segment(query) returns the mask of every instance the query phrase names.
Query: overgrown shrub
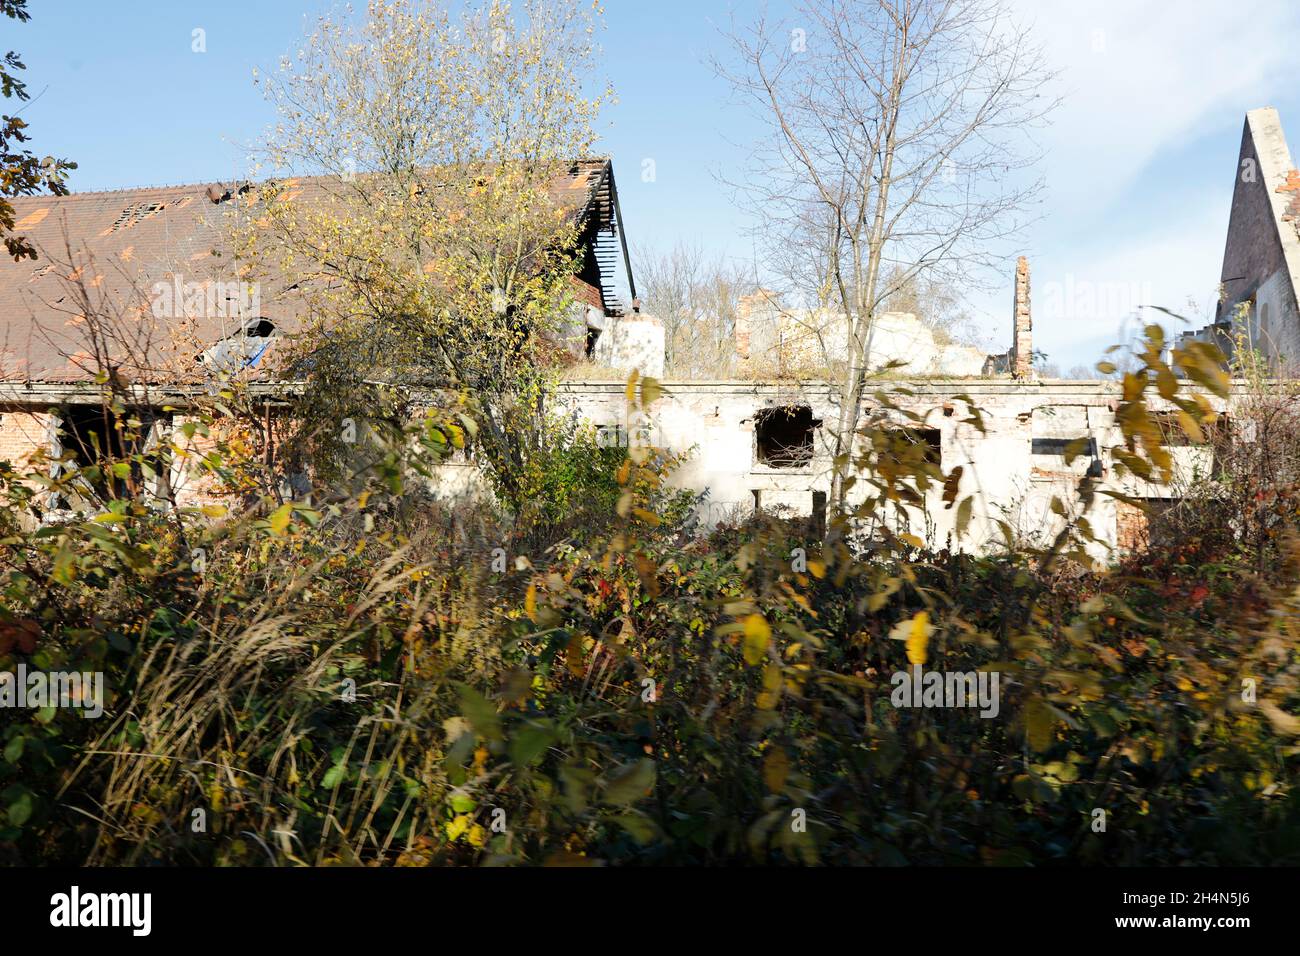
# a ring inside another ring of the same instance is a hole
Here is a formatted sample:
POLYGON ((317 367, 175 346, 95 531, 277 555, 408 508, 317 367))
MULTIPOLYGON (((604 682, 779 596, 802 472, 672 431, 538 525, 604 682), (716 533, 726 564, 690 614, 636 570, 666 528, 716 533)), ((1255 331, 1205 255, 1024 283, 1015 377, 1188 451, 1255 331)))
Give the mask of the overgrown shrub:
MULTIPOLYGON (((855 520, 870 532, 871 551, 854 555, 851 528, 823 548, 801 525, 767 518, 700 538, 689 525, 690 501, 667 487, 672 459, 639 447, 609 458, 575 432, 538 488, 575 508, 591 480, 593 501, 610 503, 609 519, 521 552, 517 543, 451 537, 409 502, 418 478, 466 438, 454 411, 406 427, 357 492, 281 504, 271 497, 231 515, 160 514, 127 499, 35 531, 12 517, 37 506, 38 475, 0 471, 9 516, 0 549, 0 665, 104 670, 110 690, 103 719, 87 720, 68 710, 4 711, 0 844, 9 862, 258 864, 757 863, 1255 863, 1300 861, 1300 800, 1296 787, 1300 557, 1294 509, 1279 511, 1266 562, 1250 536, 1179 542, 1106 569, 1087 559, 1088 525, 1070 520, 1046 547, 986 555, 926 551, 891 514, 915 501, 922 483, 956 484, 896 434, 868 437, 861 473, 870 490, 855 520), (917 665, 944 671, 999 672, 999 713, 893 706, 891 676, 917 665)), ((1151 388, 1201 423, 1210 414, 1169 379, 1155 335, 1124 387, 1122 462, 1151 474, 1165 466, 1148 401, 1151 388)), ((1209 353, 1177 352, 1174 368, 1221 392, 1209 353)))

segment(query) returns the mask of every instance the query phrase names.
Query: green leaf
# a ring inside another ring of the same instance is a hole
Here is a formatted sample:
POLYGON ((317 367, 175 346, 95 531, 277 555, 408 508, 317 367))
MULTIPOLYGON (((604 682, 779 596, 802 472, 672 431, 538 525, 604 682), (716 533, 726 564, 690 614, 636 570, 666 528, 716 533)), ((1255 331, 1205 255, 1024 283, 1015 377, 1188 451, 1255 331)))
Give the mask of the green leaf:
POLYGON ((34 809, 34 799, 30 791, 24 791, 8 807, 8 819, 10 824, 14 826, 23 826, 31 816, 34 809))
POLYGON ((537 761, 550 745, 553 739, 550 729, 543 725, 534 724, 523 728, 513 735, 511 742, 511 760, 517 767, 526 767, 537 761))
POLYGON ((278 508, 268 516, 268 521, 271 532, 277 536, 284 534, 288 527, 293 511, 292 503, 286 503, 278 508))
POLYGON ((967 496, 958 504, 956 519, 956 532, 959 538, 964 535, 969 525, 971 519, 973 507, 973 496, 967 496))
POLYGON ((652 841, 657 835, 658 831, 653 821, 643 814, 634 812, 630 812, 614 818, 614 822, 626 831, 638 845, 645 845, 652 841))
POLYGON ((1034 698, 1026 704, 1023 717, 1028 743, 1033 750, 1040 752, 1047 750, 1053 744, 1056 719, 1050 707, 1042 699, 1034 698))
POLYGON ((332 789, 341 782, 345 775, 346 771, 346 766, 339 764, 332 767, 326 772, 321 781, 321 786, 325 789, 332 789))
POLYGON ((777 746, 768 752, 763 765, 763 777, 765 784, 770 792, 775 793, 782 792, 790 772, 791 766, 789 758, 784 748, 777 746))
POLYGON ((12 764, 16 764, 20 760, 24 750, 25 742, 25 738, 21 735, 17 735, 8 742, 4 749, 3 755, 6 762, 12 764))
POLYGON ((647 377, 641 380, 641 405, 643 409, 650 406, 662 396, 665 392, 660 382, 656 378, 647 377))
POLYGON ((638 761, 618 767, 606 780, 604 798, 606 802, 617 805, 629 805, 642 798, 655 782, 655 762, 648 758, 642 758, 638 761))
POLYGON ((75 580, 76 572, 75 555, 67 545, 63 544, 55 556, 51 575, 54 580, 63 585, 69 585, 75 580))
POLYGON ((501 738, 500 719, 495 705, 475 689, 462 684, 460 698, 463 714, 475 731, 482 737, 489 740, 496 740, 501 738))

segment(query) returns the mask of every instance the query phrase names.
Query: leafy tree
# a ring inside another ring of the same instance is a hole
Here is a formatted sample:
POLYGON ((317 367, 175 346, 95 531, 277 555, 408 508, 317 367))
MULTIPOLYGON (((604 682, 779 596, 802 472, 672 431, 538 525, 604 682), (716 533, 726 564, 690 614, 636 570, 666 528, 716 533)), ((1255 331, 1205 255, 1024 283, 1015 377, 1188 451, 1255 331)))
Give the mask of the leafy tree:
MULTIPOLYGON (((404 514, 374 514, 370 491, 311 504, 287 503, 266 514, 185 509, 188 548, 161 514, 126 497, 36 530, 23 521, 53 491, 70 495, 75 477, 38 459, 20 471, 0 462, 0 665, 105 673, 104 720, 86 720, 68 708, 0 712, 0 863, 436 865, 561 863, 712 864, 770 863, 1042 865, 1056 863, 1256 865, 1300 860, 1300 807, 1294 758, 1300 702, 1296 469, 1271 469, 1268 448, 1250 449, 1195 509, 1213 520, 1101 569, 1087 559, 1086 481, 1053 503, 1060 530, 1050 544, 986 554, 929 551, 895 522, 936 481, 959 514, 969 501, 905 434, 867 420, 859 471, 880 530, 869 553, 817 547, 796 525, 762 516, 701 539, 683 522, 691 507, 666 485, 671 460, 633 447, 613 475, 614 523, 525 561, 486 559, 482 541, 457 541, 454 518, 430 503, 404 514), (895 698, 899 679, 913 670, 998 677, 994 697, 920 705, 895 698), (1222 520, 1224 501, 1253 501, 1264 524, 1222 520)), ((1169 422, 1195 444, 1226 402, 1256 425, 1237 441, 1296 440, 1295 418, 1266 396, 1230 395, 1218 352, 1197 342, 1167 353, 1165 333, 1151 326, 1118 390, 1112 462, 1118 476, 1169 478, 1169 422)), ((374 483, 446 460, 454 421, 438 416, 408 426, 374 483)), ((211 431, 215 446, 197 465, 223 473, 248 451, 221 437, 222 400, 197 397, 190 424, 211 431)), ((582 460, 564 469, 593 489, 582 460)), ((642 411, 660 391, 640 382, 642 411)), ((111 453, 97 467, 129 465, 111 453)))
POLYGON ((323 20, 304 43, 301 53, 263 83, 280 117, 265 146, 263 161, 278 174, 313 174, 319 195, 301 198, 297 179, 284 178, 248 195, 238 245, 246 267, 293 287, 312 315, 295 354, 310 383, 303 419, 319 456, 344 417, 397 415, 409 387, 441 389, 464 396, 478 427, 479 457, 508 503, 518 504, 523 490, 519 478, 528 450, 544 443, 553 336, 569 310, 578 224, 574 209, 553 195, 555 183, 576 179, 575 160, 588 155, 594 142, 593 121, 610 91, 587 92, 597 15, 571 2, 526 1, 518 12, 500 0, 470 3, 460 17, 419 0, 376 0, 359 19, 323 20))
MULTIPOLYGON (((15 261, 37 257, 37 251, 23 236, 13 233, 17 226, 14 208, 6 197, 33 195, 46 188, 56 195, 66 195, 68 191, 65 182, 66 173, 76 168, 75 163, 49 156, 39 158, 21 145, 29 141, 26 122, 17 115, 0 115, 0 230, 6 249, 15 261)), ((6 99, 15 98, 24 102, 30 99, 25 82, 16 75, 26 67, 15 51, 8 51, 0 64, 0 91, 6 99)), ((0 13, 24 23, 30 19, 25 0, 0 0, 0 13)))

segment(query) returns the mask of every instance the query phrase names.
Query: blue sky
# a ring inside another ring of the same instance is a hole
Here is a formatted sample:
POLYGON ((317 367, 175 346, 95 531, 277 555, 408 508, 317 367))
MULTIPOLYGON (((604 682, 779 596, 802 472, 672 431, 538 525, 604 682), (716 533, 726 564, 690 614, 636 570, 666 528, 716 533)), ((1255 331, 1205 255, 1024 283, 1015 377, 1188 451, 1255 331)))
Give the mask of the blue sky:
MULTIPOLYGON (((1212 312, 1244 112, 1258 106, 1275 105, 1300 139, 1300 59, 1293 54, 1300 9, 1292 0, 1145 2, 1013 0, 1044 48, 1066 102, 1042 137, 1046 190, 1038 221, 1016 243, 1032 264, 1036 345, 1063 369, 1093 360, 1130 325, 1135 306, 1152 303, 1183 311, 1191 298, 1199 321, 1212 312)), ((254 67, 267 71, 295 48, 307 22, 332 6, 311 0, 243 0, 106 3, 101 0, 32 0, 30 24, 0 23, 0 46, 22 53, 34 102, 25 109, 37 152, 63 155, 81 164, 71 180, 75 190, 231 180, 246 172, 244 144, 255 141, 272 116, 250 79, 254 67), (205 30, 206 53, 191 52, 193 29, 205 30)), ((743 19, 757 5, 748 0, 606 0, 605 67, 621 101, 606 115, 603 150, 614 157, 628 232, 634 243, 665 248, 679 239, 744 261, 751 254, 746 221, 719 177, 740 174, 755 130, 748 116, 728 106, 728 88, 714 76, 707 57, 723 47, 718 31, 733 11, 743 19), (654 161, 654 182, 642 181, 646 160, 654 161)), ((986 291, 970 290, 967 300, 984 345, 1004 349, 1010 338, 1011 259, 986 291)))

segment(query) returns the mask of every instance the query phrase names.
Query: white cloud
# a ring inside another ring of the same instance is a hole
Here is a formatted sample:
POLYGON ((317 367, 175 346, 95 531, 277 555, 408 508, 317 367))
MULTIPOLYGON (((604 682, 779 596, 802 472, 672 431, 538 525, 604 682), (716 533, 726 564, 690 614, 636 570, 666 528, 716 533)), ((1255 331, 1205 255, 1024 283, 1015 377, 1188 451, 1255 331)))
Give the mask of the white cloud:
MULTIPOLYGON (((1022 241, 1031 263, 1036 346, 1063 369, 1096 361, 1103 350, 1142 323, 1157 320, 1172 332, 1185 328, 1170 316, 1146 309, 1134 323, 1135 305, 1160 305, 1202 324, 1212 316, 1226 230, 1232 171, 1245 111, 1263 105, 1286 106, 1300 83, 1300 59, 1294 56, 1292 39, 1300 26, 1300 7, 1291 0, 1262 0, 1245 5, 1214 0, 1065 3, 1013 0, 1043 49, 1046 64, 1060 73, 1054 87, 1064 100, 1039 138, 1045 154, 1041 170, 1046 186, 1040 220, 1027 230, 1022 241), (1221 169, 1195 163, 1189 145, 1208 136, 1227 160, 1221 169)), ((1010 343, 1012 274, 1009 265, 994 294, 977 298, 970 304, 994 349, 1010 343)))
POLYGON ((1300 7, 1291 0, 1260 0, 1246 4, 1209 0, 1158 0, 1044 4, 1036 0, 1015 0, 1051 66, 1059 71, 1058 89, 1066 97, 1041 141, 1049 153, 1045 171, 1052 213, 1084 216, 1107 208, 1159 154, 1216 128, 1239 128, 1246 109, 1272 104, 1281 92, 1294 89, 1300 76, 1300 59, 1295 56, 1293 40, 1300 22, 1300 7))

